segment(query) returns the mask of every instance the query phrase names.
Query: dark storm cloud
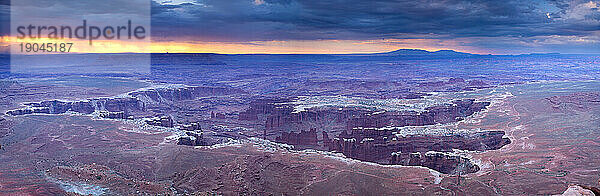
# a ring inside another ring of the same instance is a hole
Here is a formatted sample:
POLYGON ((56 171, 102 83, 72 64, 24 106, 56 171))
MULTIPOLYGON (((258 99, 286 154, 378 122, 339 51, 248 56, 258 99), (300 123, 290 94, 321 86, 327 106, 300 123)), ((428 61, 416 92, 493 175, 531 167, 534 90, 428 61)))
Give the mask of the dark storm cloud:
POLYGON ((147 9, 147 7, 143 7, 144 3, 141 3, 145 0, 121 0, 99 1, 66 0, 11 0, 18 2, 13 2, 13 5, 22 5, 38 7, 49 9, 58 11, 47 17, 58 17, 62 16, 56 14, 61 13, 67 16, 73 16, 95 14, 111 14, 136 13, 140 13, 147 9))
POLYGON ((84 19, 97 19, 104 22, 121 21, 125 18, 130 19, 143 19, 150 21, 150 0, 121 0, 99 1, 63 0, 0 0, 0 16, 1 24, 0 33, 6 35, 10 34, 10 22, 12 17, 13 22, 17 21, 23 24, 33 22, 47 23, 48 25, 63 24, 75 21, 79 22, 84 19), (13 11, 21 9, 21 12, 13 12, 11 17, 11 8, 13 11), (22 14, 15 17, 16 13, 22 14))
POLYGON ((0 0, 0 36, 8 36, 10 33, 10 9, 9 4, 10 6, 10 0, 0 0))
MULTIPOLYGON (((541 49, 564 48, 587 50, 597 50, 600 43, 600 20, 599 1, 579 0, 513 0, 493 1, 475 0, 469 1, 457 0, 305 0, 151 0, 152 22, 152 34, 154 40, 215 41, 240 42, 274 40, 326 40, 330 39, 347 40, 411 39, 418 38, 444 40, 460 39, 468 42, 458 44, 475 46, 492 49, 498 48, 528 51, 529 48, 536 47, 541 49)), ((133 1, 125 0, 116 0, 119 2, 68 0, 36 0, 41 2, 34 5, 60 11, 67 17, 82 14, 95 13, 110 17, 110 13, 133 13, 142 8, 133 1)), ((9 0, 0 0, 0 35, 7 35, 9 30, 10 13, 9 0)), ((59 19, 63 16, 57 15, 48 17, 59 19)))
POLYGON ((599 30, 600 15, 596 8, 589 8, 590 13, 573 13, 582 4, 589 1, 530 1, 526 0, 510 1, 466 1, 454 0, 432 1, 408 1, 386 0, 373 1, 355 0, 255 0, 236 1, 224 0, 200 0, 187 3, 164 5, 153 1, 153 27, 158 36, 172 35, 181 36, 200 36, 207 40, 228 41, 279 40, 297 39, 302 40, 333 39, 359 39, 404 38, 408 35, 438 35, 450 38, 463 37, 498 37, 505 36, 526 37, 550 35, 586 35, 593 31, 599 30))

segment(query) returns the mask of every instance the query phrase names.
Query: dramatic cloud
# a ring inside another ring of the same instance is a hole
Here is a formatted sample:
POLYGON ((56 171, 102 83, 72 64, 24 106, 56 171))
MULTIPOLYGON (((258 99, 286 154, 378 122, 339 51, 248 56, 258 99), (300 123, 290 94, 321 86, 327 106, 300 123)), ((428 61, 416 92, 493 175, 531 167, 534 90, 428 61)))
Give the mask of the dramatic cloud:
POLYGON ((10 10, 9 3, 10 5, 10 0, 0 0, 0 36, 5 36, 9 34, 10 32, 10 10))
MULTIPOLYGON (((533 47, 531 43, 555 37, 565 44, 578 43, 567 40, 589 39, 590 36, 596 36, 600 30, 600 19, 599 2, 571 0, 565 1, 556 0, 542 1, 525 0, 493 1, 463 1, 459 0, 419 1, 377 0, 371 1, 353 0, 241 0, 195 0, 197 1, 163 2, 152 2, 154 35, 164 39, 184 37, 198 41, 226 41, 230 42, 284 40, 362 40, 385 39, 458 39, 473 38, 468 43, 488 43, 490 47, 512 44, 516 47, 533 47), (493 43, 494 40, 503 41, 511 40, 507 44, 493 43)), ((538 46, 544 45, 538 42, 538 46)))
POLYGON ((153 2, 153 13, 155 24, 167 30, 171 27, 189 29, 179 33, 195 35, 200 32, 212 37, 231 37, 226 35, 234 34, 236 38, 247 39, 321 39, 345 37, 343 38, 373 38, 373 36, 387 37, 405 34, 434 34, 463 37, 468 36, 525 36, 586 34, 599 29, 598 23, 600 15, 597 2, 587 1, 529 1, 525 0, 511 1, 461 1, 457 0, 435 1, 407 1, 385 0, 373 1, 351 0, 304 0, 300 1, 290 0, 281 1, 273 0, 248 1, 209 0, 200 0, 178 4, 153 2))
MULTIPOLYGON (((467 48, 471 51, 483 51, 495 53, 551 52, 599 53, 597 43, 600 32, 600 1, 578 0, 467 0, 292 0, 152 0, 152 33, 154 41, 163 42, 172 41, 246 43, 273 41, 364 40, 431 40, 426 43, 444 43, 442 48, 467 48)), ((122 12, 136 7, 126 4, 117 6, 99 1, 98 5, 93 7, 100 13, 122 12)), ((55 1, 55 8, 73 10, 68 14, 77 14, 77 10, 83 10, 81 0, 55 1)), ((6 12, 6 7, 0 3, 0 12, 6 12)), ((5 18, 0 17, 4 24, 5 18)))

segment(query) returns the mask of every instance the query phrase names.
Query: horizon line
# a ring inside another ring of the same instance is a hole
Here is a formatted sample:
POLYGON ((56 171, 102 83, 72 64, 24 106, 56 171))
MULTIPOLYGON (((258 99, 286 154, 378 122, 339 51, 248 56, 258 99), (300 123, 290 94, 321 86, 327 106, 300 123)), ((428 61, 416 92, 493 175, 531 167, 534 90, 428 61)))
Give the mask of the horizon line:
MULTIPOLYGON (((13 54, 9 52, 0 52, 0 55, 45 55, 68 54, 203 54, 226 55, 371 55, 384 54, 402 50, 409 50, 424 51, 428 52, 433 53, 441 51, 450 51, 460 53, 467 55, 482 56, 508 56, 531 55, 600 55, 600 53, 561 53, 557 52, 537 53, 531 53, 509 54, 482 54, 472 53, 446 49, 438 50, 433 50, 433 51, 421 49, 414 49, 405 48, 385 52, 365 53, 224 53, 202 52, 152 52, 148 53, 130 52, 126 52, 112 53, 108 52, 88 53, 68 52, 70 53, 48 53, 26 54, 13 54)), ((395 55, 391 54, 388 56, 423 56, 421 55, 410 55, 412 54, 404 55, 395 55)))

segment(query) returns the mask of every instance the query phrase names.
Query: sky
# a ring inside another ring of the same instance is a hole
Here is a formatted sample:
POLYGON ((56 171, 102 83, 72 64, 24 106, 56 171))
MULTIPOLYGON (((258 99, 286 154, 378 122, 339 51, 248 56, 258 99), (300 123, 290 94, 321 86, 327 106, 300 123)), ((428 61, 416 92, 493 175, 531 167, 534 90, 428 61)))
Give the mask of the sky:
MULTIPOLYGON (((152 52, 202 52, 225 53, 359 53, 382 52, 405 48, 423 49, 432 51, 445 49, 482 54, 563 53, 600 53, 600 1, 580 0, 511 0, 493 1, 475 0, 471 1, 453 0, 368 0, 155 0, 151 2, 152 52)), ((8 0, 0 0, 1 36, 9 36, 10 28, 7 24, 10 19, 10 9, 8 0)), ((53 6, 57 9, 76 9, 85 10, 85 7, 71 7, 75 0, 63 0, 65 6, 53 6)), ((122 6, 109 4, 105 6, 94 5, 96 9, 109 13, 122 6)), ((7 47, 5 42, 0 47, 7 47)))

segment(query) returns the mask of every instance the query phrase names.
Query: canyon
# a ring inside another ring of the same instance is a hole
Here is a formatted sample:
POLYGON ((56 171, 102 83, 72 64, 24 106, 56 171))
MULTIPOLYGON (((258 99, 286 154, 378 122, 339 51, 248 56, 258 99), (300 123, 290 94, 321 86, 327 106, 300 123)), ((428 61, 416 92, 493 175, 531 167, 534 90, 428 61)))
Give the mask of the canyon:
MULTIPOLYGON (((455 100, 449 103, 426 107, 421 111, 375 111, 364 108, 340 107, 319 107, 305 108, 301 111, 296 111, 295 98, 269 99, 260 98, 250 102, 248 108, 238 113, 237 118, 240 122, 251 121, 264 124, 262 136, 258 136, 267 139, 304 148, 311 148, 339 152, 350 158, 383 164, 394 164, 424 166, 445 173, 456 173, 459 166, 466 165, 466 174, 478 171, 477 167, 466 158, 455 155, 439 154, 428 152, 450 152, 454 149, 476 151, 494 150, 510 143, 502 131, 494 131, 475 133, 469 136, 454 134, 446 136, 440 136, 423 134, 398 137, 395 133, 399 127, 412 126, 423 126, 458 122, 488 107, 490 102, 479 102, 472 99, 455 100), (317 126, 327 123, 333 130, 324 130, 317 126), (424 156, 413 156, 415 152, 424 156), (322 137, 318 137, 320 132, 322 137)), ((174 87, 137 90, 118 97, 88 99, 80 101, 61 101, 57 100, 25 103, 22 109, 11 110, 5 113, 12 116, 31 114, 63 114, 69 112, 89 115, 97 112, 101 118, 131 120, 143 117, 145 123, 149 125, 182 130, 184 134, 178 139, 178 145, 199 146, 214 144, 216 140, 202 134, 201 123, 190 123, 180 122, 169 113, 153 111, 167 105, 208 96, 218 96, 245 93, 241 90, 213 87, 174 87)), ((224 113, 210 111, 210 120, 228 120, 224 113)))
POLYGON ((456 100, 448 104, 426 107, 424 111, 376 112, 367 109, 335 107, 306 108, 302 111, 295 112, 296 105, 288 103, 290 99, 282 99, 278 100, 258 100, 251 103, 250 108, 240 114, 240 120, 253 121, 260 121, 259 115, 265 122, 265 128, 264 139, 276 134, 274 141, 298 146, 302 148, 313 148, 339 152, 350 158, 383 164, 395 164, 427 167, 443 173, 453 174, 459 172, 457 168, 462 167, 460 172, 471 173, 479 171, 478 167, 467 158, 456 155, 449 155, 442 153, 429 153, 433 152, 451 152, 455 150, 482 151, 498 149, 510 143, 509 139, 504 137, 504 131, 489 131, 472 133, 468 135, 462 134, 450 134, 441 136, 424 134, 417 135, 397 136, 400 127, 411 126, 420 126, 451 123, 460 121, 488 107, 490 102, 478 102, 472 99, 456 100), (338 127, 337 135, 330 136, 332 130, 317 130, 316 125, 322 124, 326 121, 331 127, 338 127), (317 137, 318 133, 322 134, 321 140, 317 137), (298 132, 290 131, 299 128, 298 132), (420 156, 413 156, 416 152, 420 156))
POLYGON ((598 79, 597 58, 587 56, 541 57, 481 55, 473 58, 415 59, 393 56, 327 55, 229 55, 207 54, 154 54, 150 74, 117 73, 102 75, 12 75, 0 84, 0 161, 0 195, 126 195, 130 194, 167 195, 226 195, 230 194, 285 195, 546 195, 562 194, 572 183, 588 188, 597 186, 598 155, 598 79))

